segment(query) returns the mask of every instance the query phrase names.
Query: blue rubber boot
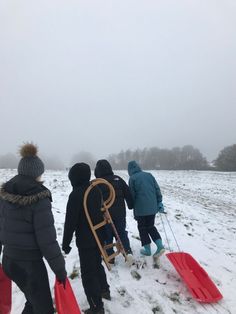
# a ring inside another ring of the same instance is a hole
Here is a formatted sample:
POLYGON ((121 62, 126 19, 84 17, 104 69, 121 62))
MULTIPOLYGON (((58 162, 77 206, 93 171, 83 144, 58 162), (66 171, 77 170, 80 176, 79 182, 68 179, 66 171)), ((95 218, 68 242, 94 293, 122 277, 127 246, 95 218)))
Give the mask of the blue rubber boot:
POLYGON ((161 239, 159 239, 155 241, 155 243, 157 247, 157 249, 155 253, 154 252, 154 256, 159 257, 165 252, 165 248, 164 247, 161 239))
POLYGON ((140 251, 141 254, 147 256, 151 256, 151 248, 150 244, 146 244, 148 245, 144 245, 142 249, 140 251))

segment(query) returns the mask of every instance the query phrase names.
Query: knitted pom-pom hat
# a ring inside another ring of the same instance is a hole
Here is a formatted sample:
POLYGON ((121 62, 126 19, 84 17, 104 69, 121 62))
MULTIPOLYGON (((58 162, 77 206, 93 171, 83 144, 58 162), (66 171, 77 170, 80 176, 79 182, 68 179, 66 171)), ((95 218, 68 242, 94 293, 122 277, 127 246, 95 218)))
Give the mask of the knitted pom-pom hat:
POLYGON ((42 175, 44 171, 44 165, 40 158, 37 155, 38 150, 37 146, 32 143, 27 143, 20 147, 20 151, 19 152, 22 158, 21 159, 18 165, 18 174, 23 175, 29 176, 35 178, 36 178, 42 175))

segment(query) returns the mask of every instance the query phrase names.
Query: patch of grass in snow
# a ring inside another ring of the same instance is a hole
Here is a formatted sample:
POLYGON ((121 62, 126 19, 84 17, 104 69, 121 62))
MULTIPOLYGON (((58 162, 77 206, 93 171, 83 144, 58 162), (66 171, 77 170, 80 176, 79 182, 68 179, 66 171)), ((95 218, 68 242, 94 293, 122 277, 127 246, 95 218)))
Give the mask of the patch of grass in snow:
POLYGON ((156 305, 153 309, 152 307, 152 311, 154 314, 159 313, 157 314, 163 313, 161 307, 157 305, 157 307, 156 305))
POLYGON ((132 277, 137 280, 140 280, 141 279, 141 275, 135 270, 132 270, 131 273, 132 277))
POLYGON ((74 267, 72 272, 69 276, 69 278, 73 280, 74 278, 79 277, 79 272, 78 268, 74 267))
POLYGON ((179 293, 177 292, 173 292, 175 293, 171 293, 168 297, 171 301, 181 303, 180 300, 179 293))

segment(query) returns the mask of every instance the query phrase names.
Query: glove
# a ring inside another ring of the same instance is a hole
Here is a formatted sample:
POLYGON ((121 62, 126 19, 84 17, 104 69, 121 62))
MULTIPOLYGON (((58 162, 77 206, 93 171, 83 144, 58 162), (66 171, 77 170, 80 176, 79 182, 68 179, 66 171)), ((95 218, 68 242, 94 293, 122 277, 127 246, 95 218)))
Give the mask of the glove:
POLYGON ((57 273, 56 277, 57 281, 61 284, 63 284, 64 290, 66 287, 66 283, 67 275, 66 271, 61 272, 57 273))
POLYGON ((57 277, 57 281, 61 284, 62 284, 64 289, 66 289, 66 279, 62 280, 59 280, 57 277))
POLYGON ((158 212, 161 213, 165 213, 165 211, 164 206, 162 202, 159 202, 158 205, 158 212))
POLYGON ((69 246, 67 247, 62 247, 62 250, 66 253, 64 254, 69 254, 71 250, 71 247, 69 246))

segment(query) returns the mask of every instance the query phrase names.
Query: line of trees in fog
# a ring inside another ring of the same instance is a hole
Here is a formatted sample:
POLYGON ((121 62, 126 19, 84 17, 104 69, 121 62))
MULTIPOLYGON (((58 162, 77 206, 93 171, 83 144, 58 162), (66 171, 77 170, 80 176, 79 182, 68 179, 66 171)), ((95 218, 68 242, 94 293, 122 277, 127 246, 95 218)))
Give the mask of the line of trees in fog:
POLYGON ((236 144, 233 145, 228 146, 221 150, 217 157, 210 166, 209 163, 199 150, 191 145, 186 145, 181 148, 177 147, 170 149, 161 149, 157 147, 148 148, 142 149, 137 149, 133 151, 129 150, 123 151, 117 154, 113 154, 107 157, 114 169, 127 169, 127 165, 130 160, 136 160, 140 165, 143 169, 147 169, 172 170, 207 170, 230 171, 236 171, 236 144))
POLYGON ((136 160, 140 165, 144 169, 150 169, 173 170, 188 170, 192 169, 197 170, 204 170, 209 169, 208 163, 205 157, 201 153, 198 149, 190 145, 187 145, 181 148, 177 147, 170 149, 161 149, 157 147, 145 148, 143 150, 139 149, 132 151, 130 150, 122 151, 118 154, 114 154, 110 155, 108 159, 112 165, 116 169, 126 169, 128 161, 132 160, 136 160))
MULTIPOLYGON (((155 170, 153 169, 168 170, 208 170, 231 171, 236 171, 236 144, 233 145, 229 146, 222 149, 219 153, 213 164, 209 165, 209 163, 199 150, 191 145, 186 145, 182 147, 177 147, 170 149, 162 149, 155 147, 132 150, 129 149, 125 151, 123 150, 117 154, 112 154, 107 157, 114 170, 120 170, 127 169, 127 165, 130 160, 136 160, 143 169, 155 170)), ((94 169, 96 162, 96 158, 89 152, 80 152, 75 154, 72 158, 69 166, 70 166, 77 162, 86 162, 94 169)), ((4 155, 0 156, 0 168, 11 169, 17 168, 19 160, 14 154, 9 153, 4 155)), ((40 156, 44 162, 46 169, 57 170, 61 170, 66 168, 63 162, 57 156, 53 157, 40 156)))

